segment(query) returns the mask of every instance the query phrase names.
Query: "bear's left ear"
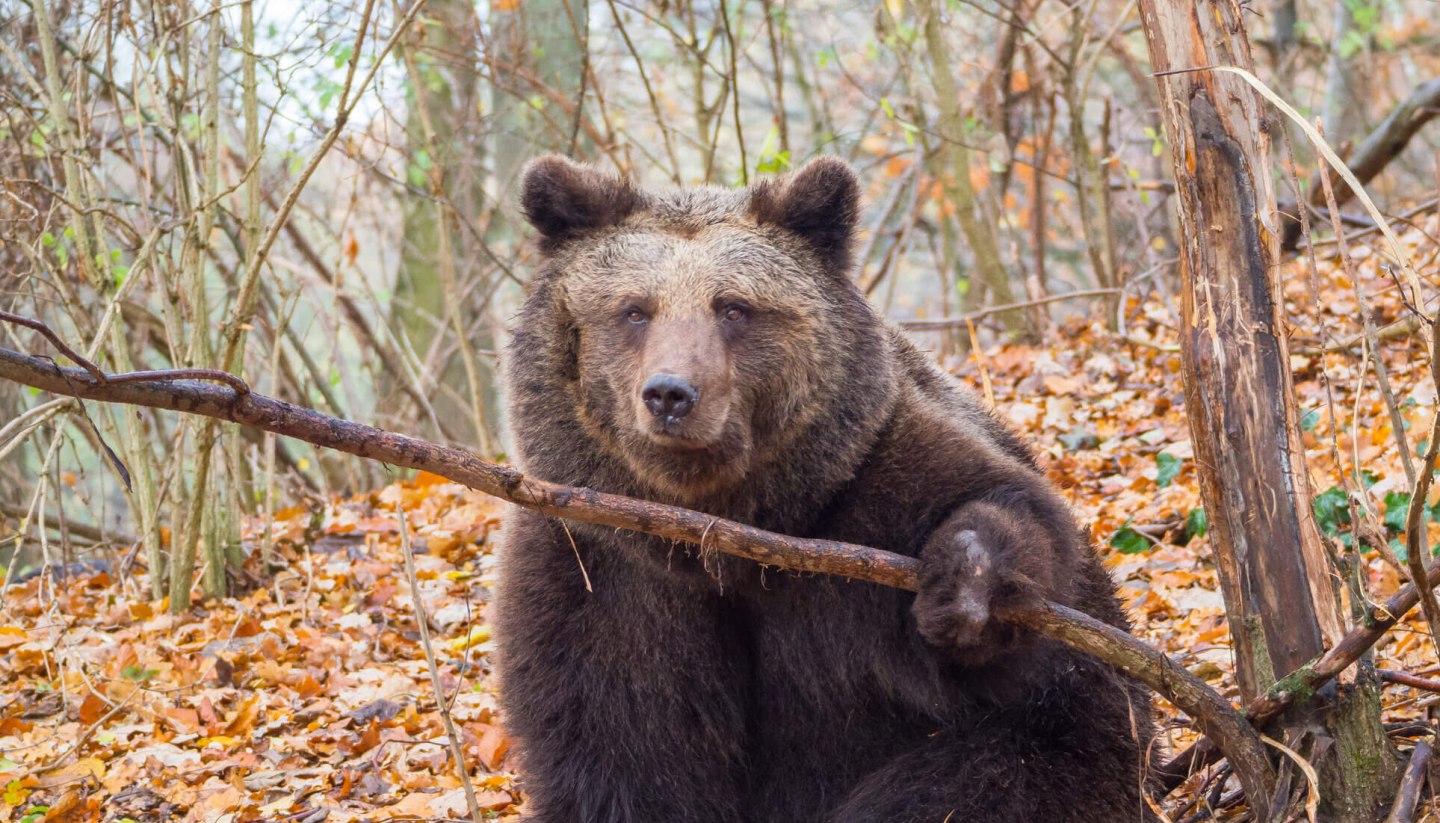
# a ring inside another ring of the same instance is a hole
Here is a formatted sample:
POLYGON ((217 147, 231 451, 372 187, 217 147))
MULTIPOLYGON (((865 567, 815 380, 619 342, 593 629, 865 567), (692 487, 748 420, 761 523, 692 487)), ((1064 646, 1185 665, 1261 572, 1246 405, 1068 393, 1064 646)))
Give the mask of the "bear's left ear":
POLYGON ((750 211, 757 223, 782 226, 807 240, 832 271, 848 276, 852 246, 860 209, 860 190, 855 173, 847 163, 835 157, 823 156, 811 161, 799 170, 785 177, 763 181, 752 186, 750 211))
POLYGON ((591 230, 616 225, 637 209, 641 197, 628 180, 611 176, 573 162, 561 155, 548 155, 532 161, 523 172, 521 187, 521 206, 526 219, 540 232, 542 249, 549 252, 565 240, 591 230))

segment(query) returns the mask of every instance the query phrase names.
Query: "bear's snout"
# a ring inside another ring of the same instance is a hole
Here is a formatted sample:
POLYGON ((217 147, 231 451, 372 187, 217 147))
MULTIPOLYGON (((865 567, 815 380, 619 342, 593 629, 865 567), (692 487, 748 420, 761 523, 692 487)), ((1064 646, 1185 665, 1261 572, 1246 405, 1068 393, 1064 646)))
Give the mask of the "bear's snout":
POLYGON ((699 392, 689 381, 677 375, 665 373, 657 373, 647 379, 642 388, 642 401, 652 415, 669 422, 685 417, 694 407, 699 398, 699 392))

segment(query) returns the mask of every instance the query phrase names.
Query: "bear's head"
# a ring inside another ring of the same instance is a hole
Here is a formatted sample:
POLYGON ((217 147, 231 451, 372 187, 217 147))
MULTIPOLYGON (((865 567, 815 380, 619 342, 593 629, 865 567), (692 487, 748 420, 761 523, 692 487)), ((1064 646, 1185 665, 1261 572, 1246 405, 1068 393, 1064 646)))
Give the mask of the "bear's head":
MULTIPOLYGON (((833 158, 816 159, 792 174, 739 189, 703 187, 652 192, 554 155, 532 162, 522 180, 522 210, 539 233, 545 263, 534 280, 512 352, 511 372, 530 370, 512 390, 512 408, 524 419, 527 408, 555 420, 556 409, 540 409, 536 403, 563 404, 606 454, 622 459, 634 475, 659 492, 692 502, 744 483, 769 462, 798 457, 785 451, 819 424, 866 427, 852 416, 876 413, 869 396, 889 380, 882 325, 849 278, 859 203, 858 182, 848 165, 833 158), (546 385, 547 399, 533 397, 546 385)), ((515 428, 524 454, 527 422, 518 419, 515 428)), ((845 441, 853 432, 830 431, 830 440, 845 441)))

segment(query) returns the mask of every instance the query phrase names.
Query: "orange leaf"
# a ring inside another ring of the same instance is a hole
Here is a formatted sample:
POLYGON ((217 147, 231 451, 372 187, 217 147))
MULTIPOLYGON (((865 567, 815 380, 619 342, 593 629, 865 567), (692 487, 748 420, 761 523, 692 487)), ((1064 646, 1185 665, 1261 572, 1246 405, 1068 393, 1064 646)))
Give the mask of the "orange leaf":
POLYGON ((897 156, 892 158, 886 163, 884 171, 885 175, 890 178, 896 178, 907 172, 913 163, 913 158, 906 156, 897 156))
POLYGON ((253 695, 240 705, 228 723, 225 730, 228 735, 243 737, 249 734, 252 729, 259 714, 260 702, 258 695, 253 695))
POLYGON ((78 708, 79 719, 83 724, 92 725, 101 719, 110 709, 109 704, 95 693, 89 693, 78 708))
POLYGON ((195 709, 184 707, 173 707, 165 710, 164 714, 170 720, 184 733, 193 733, 199 730, 200 726, 199 712, 195 709))
POLYGON ((309 699, 323 692, 323 686, 316 679, 307 673, 301 680, 297 686, 297 690, 302 698, 309 699))
POLYGON ((348 233, 343 251, 347 266, 354 266, 357 257, 359 252, 359 244, 353 230, 348 233))
POLYGON ((489 770, 494 771, 498 769, 509 747, 509 738, 501 728, 493 725, 487 725, 478 744, 479 754, 482 762, 489 770))

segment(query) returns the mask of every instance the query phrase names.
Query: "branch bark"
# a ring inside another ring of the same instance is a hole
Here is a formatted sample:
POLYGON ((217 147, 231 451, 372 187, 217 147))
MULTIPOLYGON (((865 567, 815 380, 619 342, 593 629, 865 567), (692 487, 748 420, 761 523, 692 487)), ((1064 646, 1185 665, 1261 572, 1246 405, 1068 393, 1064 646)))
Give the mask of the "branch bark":
MULTIPOLYGON (((146 381, 123 375, 99 377, 87 370, 61 367, 49 359, 0 349, 0 378, 65 396, 184 412, 253 427, 369 459, 430 472, 526 508, 580 522, 623 528, 694 544, 796 572, 825 573, 910 591, 917 587, 918 559, 868 547, 827 540, 786 536, 682 508, 543 481, 511 468, 490 463, 462 450, 344 420, 238 388, 233 382, 214 383, 168 379, 146 381)), ((1250 798, 1267 798, 1274 776, 1258 734, 1228 702, 1192 673, 1128 633, 1058 604, 1044 603, 998 616, 1098 658, 1144 683, 1190 715, 1230 760, 1250 798)))

